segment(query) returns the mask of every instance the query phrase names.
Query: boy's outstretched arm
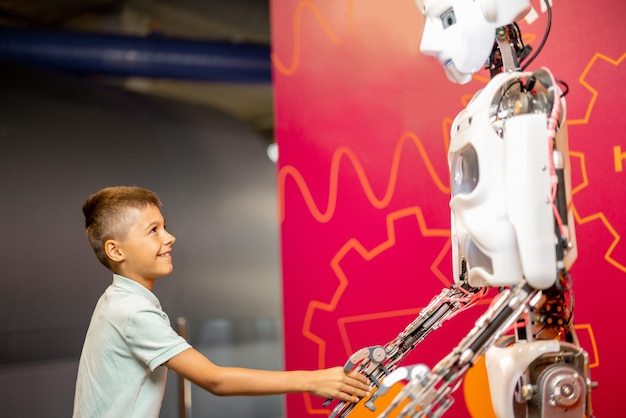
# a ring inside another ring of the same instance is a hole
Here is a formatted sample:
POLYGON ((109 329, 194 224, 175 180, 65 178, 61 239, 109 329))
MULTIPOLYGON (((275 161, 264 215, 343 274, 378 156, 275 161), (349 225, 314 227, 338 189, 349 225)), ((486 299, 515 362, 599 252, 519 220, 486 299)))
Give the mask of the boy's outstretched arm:
POLYGON ((270 395, 303 392, 310 393, 323 398, 333 398, 348 402, 355 402, 359 398, 368 396, 369 384, 367 378, 356 372, 346 372, 340 367, 311 371, 271 371, 217 366, 195 349, 190 348, 175 356, 165 363, 167 367, 193 383, 216 395, 222 396, 243 395, 270 395))

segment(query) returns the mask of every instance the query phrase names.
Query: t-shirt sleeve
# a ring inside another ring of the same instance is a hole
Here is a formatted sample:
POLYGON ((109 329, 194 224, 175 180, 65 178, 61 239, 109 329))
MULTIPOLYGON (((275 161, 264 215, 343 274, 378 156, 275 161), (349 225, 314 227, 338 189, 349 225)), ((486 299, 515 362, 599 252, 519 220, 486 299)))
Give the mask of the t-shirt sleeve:
POLYGON ((161 310, 154 308, 143 308, 134 312, 128 323, 127 338, 132 354, 137 358, 148 366, 153 371, 158 367, 173 357, 192 346, 172 329, 168 316, 161 310))

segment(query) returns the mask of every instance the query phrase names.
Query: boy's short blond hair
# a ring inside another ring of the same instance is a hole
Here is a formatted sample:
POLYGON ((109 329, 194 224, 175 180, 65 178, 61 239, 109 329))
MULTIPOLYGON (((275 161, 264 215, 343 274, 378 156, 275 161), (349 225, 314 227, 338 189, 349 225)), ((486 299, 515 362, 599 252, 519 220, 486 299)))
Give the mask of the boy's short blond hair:
POLYGON ((104 243, 110 239, 124 240, 132 224, 132 217, 128 216, 130 209, 142 209, 147 206, 154 205, 160 209, 162 204, 158 196, 153 192, 144 188, 133 186, 116 186, 105 188, 88 197, 84 203, 82 209, 85 220, 86 233, 92 248, 99 261, 106 267, 110 269, 111 265, 104 249, 104 243))

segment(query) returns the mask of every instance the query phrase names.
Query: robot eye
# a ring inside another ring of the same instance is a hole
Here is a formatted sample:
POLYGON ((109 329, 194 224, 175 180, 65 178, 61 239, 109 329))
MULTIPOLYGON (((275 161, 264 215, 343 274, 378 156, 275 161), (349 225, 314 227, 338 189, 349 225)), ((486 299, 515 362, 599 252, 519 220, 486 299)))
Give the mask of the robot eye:
POLYGON ((457 23, 456 16, 454 10, 450 8, 441 15, 441 19, 444 30, 445 29, 457 23))

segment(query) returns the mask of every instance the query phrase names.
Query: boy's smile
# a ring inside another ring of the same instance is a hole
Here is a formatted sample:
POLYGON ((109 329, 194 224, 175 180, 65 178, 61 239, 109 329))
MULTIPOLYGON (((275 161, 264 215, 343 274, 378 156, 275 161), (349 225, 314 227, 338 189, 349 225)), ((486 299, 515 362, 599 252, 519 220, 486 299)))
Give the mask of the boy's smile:
POLYGON ((123 276, 138 282, 151 290, 155 279, 173 272, 173 267, 171 255, 172 246, 176 238, 165 229, 165 221, 159 208, 153 205, 149 205, 141 209, 129 209, 128 214, 130 227, 125 240, 112 240, 114 248, 112 258, 117 264, 117 273, 123 276))

